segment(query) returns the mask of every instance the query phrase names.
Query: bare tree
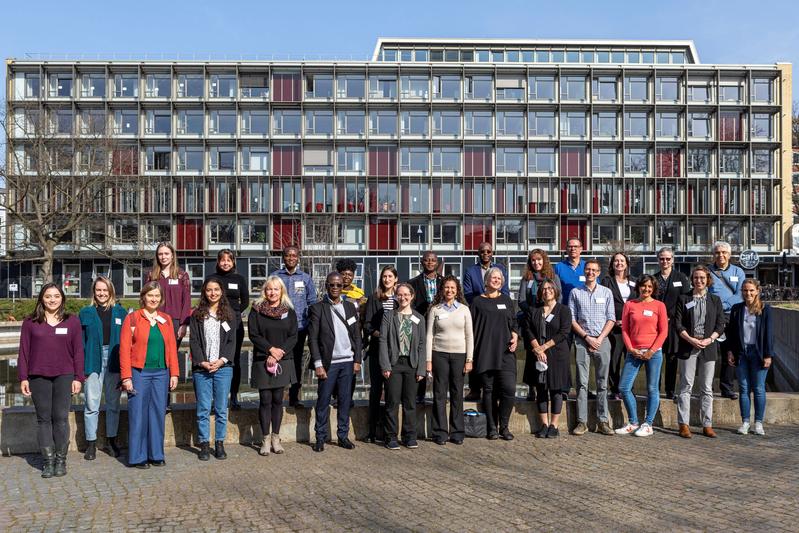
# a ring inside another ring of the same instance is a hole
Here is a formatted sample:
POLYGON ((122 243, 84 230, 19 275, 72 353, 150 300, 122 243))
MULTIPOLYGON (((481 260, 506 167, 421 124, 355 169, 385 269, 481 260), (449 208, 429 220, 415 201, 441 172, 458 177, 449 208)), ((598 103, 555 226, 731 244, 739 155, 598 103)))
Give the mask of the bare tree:
POLYGON ((792 108, 792 147, 796 148, 799 147, 799 101, 794 101, 792 108))

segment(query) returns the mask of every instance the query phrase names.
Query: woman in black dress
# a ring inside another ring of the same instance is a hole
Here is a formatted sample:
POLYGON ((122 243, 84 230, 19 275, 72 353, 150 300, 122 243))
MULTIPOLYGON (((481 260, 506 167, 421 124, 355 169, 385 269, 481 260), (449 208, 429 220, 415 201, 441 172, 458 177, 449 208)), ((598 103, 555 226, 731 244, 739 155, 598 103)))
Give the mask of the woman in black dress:
POLYGON ((559 436, 558 423, 563 403, 563 393, 567 393, 571 386, 569 361, 570 355, 570 347, 568 341, 568 335, 571 330, 572 317, 569 307, 559 303, 561 297, 560 284, 546 279, 539 285, 537 299, 541 303, 540 307, 528 308, 527 314, 525 339, 529 339, 529 349, 534 353, 537 362, 533 370, 536 389, 537 404, 541 426, 534 434, 539 438, 553 438, 559 436))
POLYGON ((261 296, 253 305, 248 318, 249 337, 254 346, 253 359, 253 387, 259 389, 259 418, 263 439, 259 454, 265 456, 272 451, 277 454, 284 452, 279 435, 283 412, 283 397, 285 388, 296 382, 297 378, 293 360, 293 348, 297 340, 297 317, 283 281, 278 276, 272 275, 264 283, 261 296))
POLYGON ((473 300, 471 308, 473 318, 475 369, 481 379, 483 390, 483 407, 487 421, 487 438, 495 441, 500 435, 505 441, 514 439, 508 427, 510 416, 514 405, 516 386, 516 352, 518 337, 518 330, 512 300, 500 292, 505 282, 503 273, 499 268, 493 267, 488 270, 484 278, 485 292, 473 300))

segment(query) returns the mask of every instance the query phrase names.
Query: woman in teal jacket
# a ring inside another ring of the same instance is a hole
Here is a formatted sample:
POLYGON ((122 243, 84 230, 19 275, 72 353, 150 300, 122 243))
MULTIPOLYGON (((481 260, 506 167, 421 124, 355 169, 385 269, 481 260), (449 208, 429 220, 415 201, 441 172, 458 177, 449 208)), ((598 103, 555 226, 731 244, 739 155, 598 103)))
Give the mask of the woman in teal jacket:
POLYGON ((83 336, 85 375, 86 373, 84 418, 85 436, 88 444, 84 456, 85 460, 94 460, 96 456, 96 444, 100 405, 103 392, 105 393, 106 409, 106 435, 111 454, 115 457, 119 457, 120 451, 116 441, 119 417, 120 391, 116 389, 120 376, 119 349, 121 326, 127 314, 123 307, 116 302, 114 287, 110 279, 99 275, 92 284, 93 304, 80 309, 79 315, 83 336))

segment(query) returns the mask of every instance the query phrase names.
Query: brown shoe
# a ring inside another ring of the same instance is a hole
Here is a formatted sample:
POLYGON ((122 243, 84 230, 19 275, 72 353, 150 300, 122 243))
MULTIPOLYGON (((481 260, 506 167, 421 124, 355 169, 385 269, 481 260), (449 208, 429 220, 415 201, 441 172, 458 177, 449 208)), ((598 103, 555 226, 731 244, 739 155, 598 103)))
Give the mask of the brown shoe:
POLYGON ((715 432, 712 427, 708 426, 709 427, 703 427, 703 435, 710 438, 716 438, 717 434, 715 432))
POLYGON ((688 439, 692 438, 692 435, 690 431, 689 425, 685 424, 679 424, 679 436, 683 438, 688 438, 688 439))

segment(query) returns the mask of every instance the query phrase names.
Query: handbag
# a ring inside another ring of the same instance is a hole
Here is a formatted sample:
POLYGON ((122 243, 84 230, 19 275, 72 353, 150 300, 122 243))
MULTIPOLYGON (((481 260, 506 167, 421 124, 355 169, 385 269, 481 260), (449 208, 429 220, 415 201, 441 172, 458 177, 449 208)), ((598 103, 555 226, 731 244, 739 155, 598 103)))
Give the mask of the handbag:
POLYGON ((487 435, 487 424, 486 415, 473 409, 468 409, 464 411, 464 422, 465 436, 471 438, 485 438, 487 435))

